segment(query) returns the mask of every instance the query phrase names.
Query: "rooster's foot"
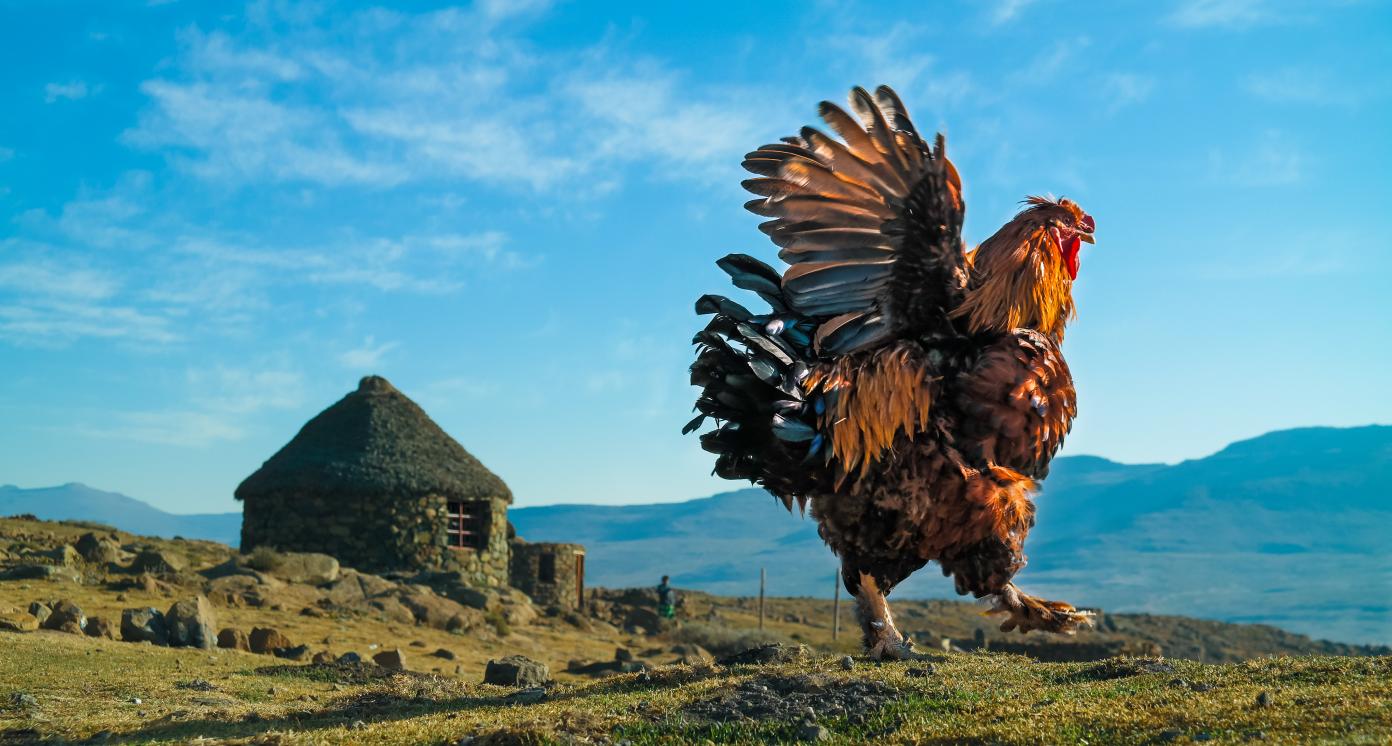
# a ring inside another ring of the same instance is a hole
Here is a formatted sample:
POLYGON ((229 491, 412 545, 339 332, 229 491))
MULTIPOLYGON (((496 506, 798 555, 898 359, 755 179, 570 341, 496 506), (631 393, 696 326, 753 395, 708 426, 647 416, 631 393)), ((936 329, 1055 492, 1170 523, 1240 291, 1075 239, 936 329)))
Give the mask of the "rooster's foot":
POLYGON ((999 629, 1007 632, 1016 629, 1026 633, 1035 630, 1071 635, 1080 629, 1093 626, 1092 612, 1082 611, 1065 602, 1044 600, 1024 593, 1012 584, 1008 584, 995 598, 995 606, 986 614, 1006 616, 999 629))
POLYGON ((890 660, 904 661, 925 659, 925 655, 915 652, 913 642, 891 629, 888 634, 883 635, 867 652, 869 657, 873 660, 881 661, 890 660))

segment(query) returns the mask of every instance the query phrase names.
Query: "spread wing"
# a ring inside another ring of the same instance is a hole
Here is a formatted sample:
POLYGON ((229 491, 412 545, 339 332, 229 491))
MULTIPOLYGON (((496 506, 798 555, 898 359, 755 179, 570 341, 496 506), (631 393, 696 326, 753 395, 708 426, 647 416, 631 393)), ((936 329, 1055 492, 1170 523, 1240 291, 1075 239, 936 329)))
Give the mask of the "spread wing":
POLYGON ((1058 347, 1047 337, 1031 329, 1016 329, 982 348, 973 365, 956 379, 953 396, 958 409, 964 415, 956 433, 956 444, 960 450, 978 465, 1004 466, 1036 479, 1047 476, 1049 462, 1062 444, 1076 414, 1076 396, 1070 371, 1058 347))
POLYGON ((952 333, 946 313, 960 302, 966 278, 961 232, 964 211, 960 178, 945 154, 945 141, 940 134, 931 149, 916 130, 896 93, 883 85, 872 96, 862 88, 853 89, 849 102, 861 121, 829 102, 822 102, 818 112, 841 141, 810 127, 780 143, 766 145, 746 155, 745 168, 763 177, 744 181, 745 188, 761 197, 746 204, 748 210, 773 219, 760 226, 780 248, 779 256, 790 265, 782 277, 782 290, 792 310, 817 321, 813 344, 819 356, 832 357, 876 346, 898 336, 930 337, 952 333))

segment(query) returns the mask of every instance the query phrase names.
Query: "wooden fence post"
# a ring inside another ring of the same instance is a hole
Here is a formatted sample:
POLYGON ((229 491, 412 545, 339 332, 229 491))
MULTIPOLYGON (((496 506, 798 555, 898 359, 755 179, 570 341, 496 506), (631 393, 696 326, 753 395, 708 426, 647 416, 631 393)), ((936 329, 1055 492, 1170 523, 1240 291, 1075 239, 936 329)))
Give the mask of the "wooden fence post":
POLYGON ((761 568, 760 573, 760 582, 758 611, 759 615, 758 622, 758 628, 761 632, 764 628, 765 616, 765 596, 766 574, 765 568, 761 568))
POLYGON ((834 642, 838 639, 840 622, 839 611, 840 587, 841 587, 840 572, 838 571, 834 577, 833 619, 832 632, 832 638, 834 642))

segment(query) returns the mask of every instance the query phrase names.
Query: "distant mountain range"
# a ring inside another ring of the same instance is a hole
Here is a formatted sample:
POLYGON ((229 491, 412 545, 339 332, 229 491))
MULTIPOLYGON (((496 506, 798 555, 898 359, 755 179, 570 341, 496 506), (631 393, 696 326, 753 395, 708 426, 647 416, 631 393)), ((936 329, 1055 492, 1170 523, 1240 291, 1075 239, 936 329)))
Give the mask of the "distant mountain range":
MULTIPOLYGON (((1026 546, 1032 562, 1018 580, 1031 592, 1115 611, 1149 612, 1272 624, 1319 638, 1378 644, 1392 643, 1392 550, 1387 539, 1392 521, 1392 426, 1309 428, 1276 432, 1231 445, 1214 455, 1173 465, 1127 465, 1087 456, 1058 458, 1038 503, 1038 524, 1026 546)), ((681 503, 623 506, 560 505, 510 510, 517 533, 529 540, 581 542, 587 546, 588 583, 613 587, 649 585, 669 573, 677 585, 727 595, 756 594, 760 567, 767 569, 772 596, 830 596, 837 566, 809 519, 791 515, 760 489, 744 489, 681 503)), ((136 533, 238 542, 239 515, 170 515, 128 497, 72 484, 36 490, 0 487, 0 515, 30 512, 42 518, 95 520, 136 533)), ((951 597, 951 585, 930 566, 895 591, 898 597, 951 597)))

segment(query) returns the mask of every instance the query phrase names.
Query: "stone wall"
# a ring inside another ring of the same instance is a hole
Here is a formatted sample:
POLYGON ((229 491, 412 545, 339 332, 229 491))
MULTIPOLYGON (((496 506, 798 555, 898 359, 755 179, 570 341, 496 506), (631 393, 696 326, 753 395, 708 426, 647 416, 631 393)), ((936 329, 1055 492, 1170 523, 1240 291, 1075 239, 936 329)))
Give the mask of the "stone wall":
POLYGON ((344 565, 369 572, 420 569, 458 571, 470 582, 483 586, 506 585, 509 571, 506 500, 494 498, 488 501, 491 509, 487 550, 448 547, 446 519, 447 498, 432 495, 413 499, 384 497, 294 496, 260 496, 244 500, 241 550, 245 552, 262 545, 289 551, 321 552, 337 557, 344 565))
POLYGON ((528 543, 520 540, 513 543, 511 548, 510 585, 528 594, 537 604, 558 606, 570 609, 578 609, 582 606, 584 547, 578 544, 544 543, 528 543), (542 577, 547 569, 553 570, 551 579, 542 577))

